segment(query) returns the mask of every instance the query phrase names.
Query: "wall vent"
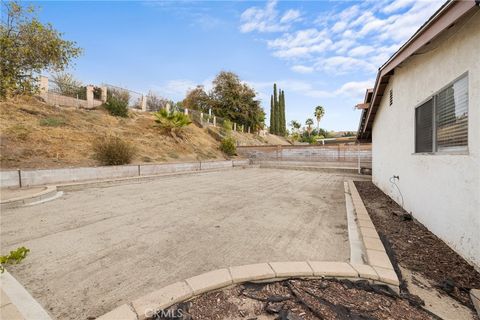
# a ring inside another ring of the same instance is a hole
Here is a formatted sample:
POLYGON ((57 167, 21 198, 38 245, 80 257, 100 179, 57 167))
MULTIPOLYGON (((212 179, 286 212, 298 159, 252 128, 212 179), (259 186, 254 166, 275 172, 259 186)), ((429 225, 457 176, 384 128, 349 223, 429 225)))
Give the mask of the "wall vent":
POLYGON ((393 89, 390 89, 389 92, 389 105, 392 106, 393 104, 393 89))

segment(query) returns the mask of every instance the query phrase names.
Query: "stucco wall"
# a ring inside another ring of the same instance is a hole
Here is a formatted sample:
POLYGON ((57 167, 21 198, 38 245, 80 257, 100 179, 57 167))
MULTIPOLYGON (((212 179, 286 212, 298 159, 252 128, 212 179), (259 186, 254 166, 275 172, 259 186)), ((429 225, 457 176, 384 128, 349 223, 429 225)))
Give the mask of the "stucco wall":
POLYGON ((480 12, 478 12, 452 36, 430 52, 412 57, 396 69, 382 100, 373 127, 373 144, 372 148, 373 162, 373 182, 400 204, 401 200, 399 193, 389 180, 394 175, 400 175, 398 185, 403 195, 405 209, 411 213, 430 230, 442 239, 467 260, 480 267, 480 58, 480 12), (415 108, 429 97, 460 76, 468 71, 469 90, 468 153, 460 155, 446 154, 414 154, 414 130, 415 108), (389 106, 389 88, 393 88, 394 104, 389 106))

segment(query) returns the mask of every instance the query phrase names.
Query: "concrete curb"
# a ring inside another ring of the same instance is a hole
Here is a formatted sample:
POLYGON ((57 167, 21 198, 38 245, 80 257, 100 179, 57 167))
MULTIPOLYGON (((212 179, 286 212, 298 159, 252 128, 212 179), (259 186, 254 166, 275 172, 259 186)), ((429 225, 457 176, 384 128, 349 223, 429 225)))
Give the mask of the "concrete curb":
POLYGON ((479 317, 480 317, 480 289, 471 289, 470 292, 470 297, 475 308, 479 317))
POLYGON ((0 276, 0 280, 2 295, 2 312, 0 318, 5 319, 44 320, 51 320, 50 315, 45 310, 30 294, 6 269, 0 276), (6 297, 8 301, 3 302, 6 297), (7 296, 3 297, 3 293, 7 296))
POLYGON ((360 230, 360 235, 365 249, 364 260, 370 265, 371 265, 380 278, 380 281, 399 287, 399 280, 397 275, 387 254, 373 223, 372 222, 364 204, 352 180, 348 180, 348 184, 356 215, 356 220, 358 227, 360 230))
POLYGON ((349 279, 353 281, 366 280, 376 283, 387 285, 398 292, 398 278, 393 270, 381 269, 363 264, 352 264, 345 262, 321 261, 290 261, 288 262, 274 262, 237 266, 210 271, 167 286, 137 299, 130 303, 124 304, 101 316, 96 320, 143 320, 151 318, 155 314, 177 303, 188 300, 198 295, 245 282, 266 281, 279 281, 291 278, 303 278, 307 279, 332 278, 349 279))
POLYGON ((11 208, 36 202, 48 199, 54 197, 58 192, 56 186, 46 186, 45 189, 35 194, 27 196, 19 197, 14 198, 0 202, 0 208, 3 209, 11 208))

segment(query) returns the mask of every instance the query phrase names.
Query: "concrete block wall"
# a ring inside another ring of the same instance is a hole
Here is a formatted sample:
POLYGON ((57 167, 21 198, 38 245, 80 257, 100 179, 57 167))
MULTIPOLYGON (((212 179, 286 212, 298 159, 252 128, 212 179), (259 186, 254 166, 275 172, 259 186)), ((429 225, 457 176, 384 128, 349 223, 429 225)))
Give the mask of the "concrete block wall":
POLYGON ((19 179, 19 175, 18 170, 13 170, 9 171, 1 171, 0 174, 0 183, 1 187, 18 187, 20 184, 19 179))
POLYGON ((201 162, 201 170, 220 169, 225 168, 229 168, 233 167, 233 162, 231 161, 208 161, 206 162, 201 162))
POLYGON ((86 181, 104 180, 142 176, 146 176, 179 172, 191 172, 203 170, 224 169, 231 168, 235 166, 244 166, 250 164, 250 160, 234 160, 196 162, 155 164, 137 165, 111 166, 75 168, 51 169, 29 170, 21 170, 19 175, 19 170, 3 171, 0 172, 1 181, 0 188, 15 188, 42 185, 68 183, 86 181))
POLYGON ((64 183, 81 181, 106 179, 113 178, 119 178, 137 176, 138 174, 138 165, 126 165, 124 166, 114 166, 96 167, 74 168, 57 169, 31 170, 21 171, 22 187, 49 184, 58 183, 64 183))
POLYGON ((200 162, 192 162, 190 163, 182 163, 162 164, 140 165, 140 175, 143 176, 153 175, 165 173, 183 172, 190 171, 195 171, 200 170, 200 162))

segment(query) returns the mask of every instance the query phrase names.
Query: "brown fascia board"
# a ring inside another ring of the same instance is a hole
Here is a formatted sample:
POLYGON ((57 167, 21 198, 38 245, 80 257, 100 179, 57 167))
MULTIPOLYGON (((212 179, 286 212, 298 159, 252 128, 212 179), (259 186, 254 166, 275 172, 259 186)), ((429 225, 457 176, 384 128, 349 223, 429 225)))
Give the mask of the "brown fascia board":
POLYGON ((372 126, 375 115, 385 88, 391 75, 392 75, 395 68, 422 47, 436 37, 470 10, 475 8, 476 4, 474 0, 465 0, 463 1, 447 1, 420 29, 380 68, 376 79, 372 101, 367 116, 366 123, 363 127, 364 131, 372 126))

